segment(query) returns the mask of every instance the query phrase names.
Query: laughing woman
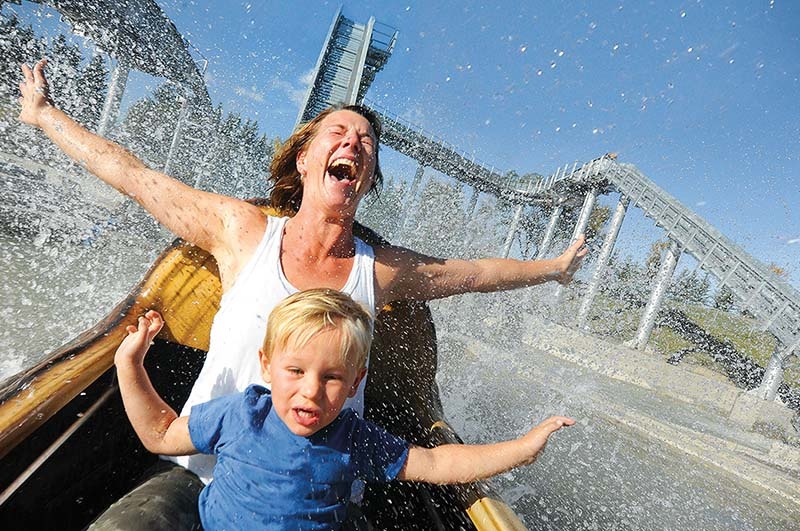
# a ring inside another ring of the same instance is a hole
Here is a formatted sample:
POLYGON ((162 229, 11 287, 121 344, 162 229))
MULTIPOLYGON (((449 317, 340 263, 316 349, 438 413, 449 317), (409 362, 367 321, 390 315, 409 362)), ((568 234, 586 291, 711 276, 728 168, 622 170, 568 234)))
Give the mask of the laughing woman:
MULTIPOLYGON (((429 300, 470 292, 491 292, 526 287, 552 280, 568 284, 586 253, 583 236, 556 259, 527 261, 491 258, 471 260, 433 258, 404 248, 392 246, 370 247, 352 233, 356 211, 364 195, 380 186, 382 178, 378 157, 381 127, 376 115, 364 106, 332 107, 297 129, 274 158, 270 167, 273 186, 270 197, 271 206, 294 215, 287 217, 268 217, 260 208, 242 200, 194 189, 171 177, 149 168, 126 149, 90 132, 53 105, 48 92, 43 60, 32 68, 22 65, 23 76, 20 120, 42 130, 57 146, 103 181, 136 201, 174 234, 210 252, 218 263, 223 293, 220 309, 214 319, 208 356, 181 414, 186 414, 192 406, 218 396, 244 390, 250 383, 262 383, 256 354, 266 329, 266 317, 278 302, 298 290, 323 287, 344 291, 375 313, 388 302, 404 299, 429 300)), ((187 498, 196 506, 196 494, 201 486, 195 476, 181 469, 175 482, 174 490, 190 488, 194 494, 175 495, 174 505, 187 498)), ((208 483, 213 463, 193 458, 178 463, 208 483)), ((350 407, 362 412, 364 381, 350 407)), ((120 528, 105 515, 95 525, 98 529, 120 528)), ((164 474, 176 476, 174 469, 164 474)))

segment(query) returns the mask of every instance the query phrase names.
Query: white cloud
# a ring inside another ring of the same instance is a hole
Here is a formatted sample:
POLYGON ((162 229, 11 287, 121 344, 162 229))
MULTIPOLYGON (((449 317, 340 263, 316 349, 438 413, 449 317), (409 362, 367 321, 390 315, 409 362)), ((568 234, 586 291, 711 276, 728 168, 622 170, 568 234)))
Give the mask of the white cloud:
POLYGON ((258 102, 264 102, 264 94, 257 91, 255 86, 250 89, 244 87, 238 86, 234 88, 234 92, 238 95, 252 100, 258 102))
POLYGON ((800 244, 800 238, 795 238, 787 240, 787 244, 791 245, 792 244, 800 244))
POLYGON ((298 105, 303 105, 309 85, 313 82, 316 71, 312 68, 306 72, 294 83, 278 78, 272 80, 271 84, 272 88, 282 91, 286 94, 290 101, 298 105))

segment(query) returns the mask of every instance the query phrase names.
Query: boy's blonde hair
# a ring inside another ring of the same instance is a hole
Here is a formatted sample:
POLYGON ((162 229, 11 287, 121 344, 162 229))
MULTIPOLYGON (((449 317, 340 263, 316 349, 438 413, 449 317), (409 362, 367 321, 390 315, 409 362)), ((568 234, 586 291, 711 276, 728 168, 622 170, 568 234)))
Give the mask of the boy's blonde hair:
POLYGON ((273 353, 288 347, 303 348, 317 333, 334 329, 338 331, 341 344, 340 349, 343 361, 354 358, 357 370, 365 367, 367 356, 372 340, 372 320, 370 314, 348 295, 336 290, 318 287, 293 294, 274 307, 269 317, 262 349, 268 360, 272 359, 273 353))

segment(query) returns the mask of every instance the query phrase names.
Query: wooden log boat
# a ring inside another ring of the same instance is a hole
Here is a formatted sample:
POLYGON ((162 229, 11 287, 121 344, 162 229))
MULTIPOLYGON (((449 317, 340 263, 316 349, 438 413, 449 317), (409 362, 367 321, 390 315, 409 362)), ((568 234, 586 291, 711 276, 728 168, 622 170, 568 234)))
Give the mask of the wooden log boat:
MULTIPOLYGON (((143 449, 127 420, 114 379, 113 354, 125 334, 125 327, 148 309, 161 311, 166 323, 146 359, 147 369, 158 391, 179 410, 203 362, 208 345, 211 322, 219 306, 221 290, 216 263, 207 252, 178 239, 162 253, 141 282, 102 321, 56 351, 44 361, 0 384, 0 527, 4 529, 82 529, 115 500, 133 488, 157 458, 143 449)), ((415 444, 427 446, 460 441, 444 419, 435 378, 437 360, 436 335, 429 307, 422 303, 402 301, 387 305, 377 318, 366 395, 366 416, 415 444)), ((375 529, 446 529, 507 530, 525 529, 519 519, 485 482, 449 487, 396 482, 368 486, 363 509, 375 529)), ((358 236, 374 245, 386 244, 378 235, 361 226, 356 229, 358 236)))

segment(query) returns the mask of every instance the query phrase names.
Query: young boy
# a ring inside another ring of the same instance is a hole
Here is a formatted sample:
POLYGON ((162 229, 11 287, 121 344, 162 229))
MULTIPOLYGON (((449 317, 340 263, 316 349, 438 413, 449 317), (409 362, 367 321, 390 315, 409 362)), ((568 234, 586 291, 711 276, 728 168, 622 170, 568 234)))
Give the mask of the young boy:
POLYGON ((338 529, 346 515, 346 506, 353 480, 388 481, 395 479, 443 483, 463 483, 483 479, 533 461, 554 431, 575 423, 571 418, 553 416, 519 439, 490 445, 446 445, 431 449, 412 446, 343 407, 346 398, 353 396, 366 373, 365 362, 372 335, 370 315, 347 295, 328 289, 315 289, 294 294, 275 307, 268 320, 266 335, 259 357, 264 381, 271 384, 271 391, 254 384, 242 393, 221 397, 193 407, 188 417, 180 417, 162 400, 152 386, 142 364, 149 345, 164 323, 154 310, 139 319, 138 326, 131 326, 115 356, 119 384, 126 411, 138 436, 149 451, 167 455, 185 455, 200 452, 217 455, 213 481, 204 488, 199 501, 202 524, 207 529, 264 527, 273 524, 288 529, 338 529))

